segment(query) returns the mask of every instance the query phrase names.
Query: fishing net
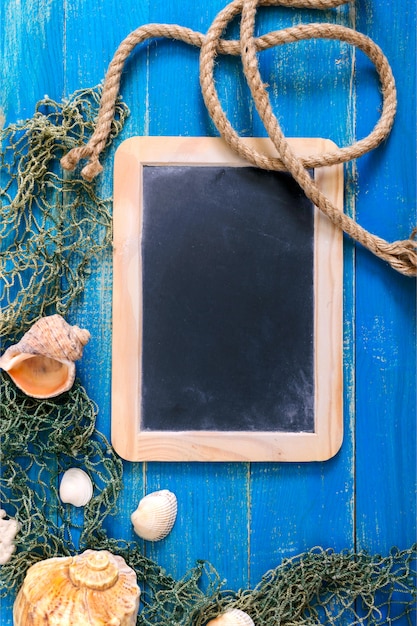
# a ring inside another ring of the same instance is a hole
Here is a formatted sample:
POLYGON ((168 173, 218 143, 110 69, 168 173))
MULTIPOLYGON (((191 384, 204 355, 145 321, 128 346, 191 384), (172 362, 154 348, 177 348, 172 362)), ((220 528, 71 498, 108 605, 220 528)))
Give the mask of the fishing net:
MULTIPOLYGON (((0 248, 1 302, 0 337, 13 341, 36 320, 50 310, 64 315, 84 289, 85 281, 91 270, 93 261, 99 259, 111 245, 111 227, 110 198, 103 198, 96 192, 95 185, 87 182, 80 176, 64 174, 59 162, 65 152, 91 136, 99 108, 101 87, 78 91, 62 103, 57 103, 47 96, 38 103, 33 117, 10 125, 1 131, 0 172, 0 248)), ((109 142, 118 134, 128 113, 126 106, 119 99, 109 142)))
MULTIPOLYGON (((105 528, 105 519, 116 512, 117 499, 122 489, 122 463, 107 440, 95 427, 97 408, 77 380, 71 390, 58 398, 40 401, 27 396, 16 387, 5 373, 0 375, 0 438, 2 470, 0 481, 0 502, 4 503, 9 516, 19 521, 20 528, 16 538, 16 551, 9 562, 0 567, 0 590, 3 596, 19 589, 28 567, 38 561, 56 556, 68 556, 87 549, 106 549, 122 555, 137 572, 139 583, 145 587, 142 599, 151 615, 159 611, 153 599, 156 594, 161 594, 161 604, 175 609, 173 615, 191 613, 200 599, 200 605, 207 603, 206 595, 196 585, 204 571, 210 572, 209 596, 219 587, 218 578, 211 567, 201 563, 187 575, 185 581, 176 581, 159 566, 141 553, 138 543, 110 538, 105 528), (81 509, 62 503, 58 491, 59 478, 67 468, 81 466, 91 478, 94 486, 93 498, 81 509)), ((142 624, 159 622, 149 622, 143 617, 142 624)))
POLYGON ((0 500, 7 503, 7 514, 19 520, 21 527, 16 538, 16 551, 9 562, 0 567, 0 584, 3 595, 19 588, 29 565, 46 558, 75 554, 87 548, 108 550, 121 555, 136 572, 142 591, 142 607, 136 624, 143 626, 202 626, 223 611, 237 607, 251 616, 257 626, 332 624, 389 624, 396 623, 413 625, 415 616, 416 545, 405 551, 394 550, 386 557, 361 553, 346 552, 338 553, 317 548, 293 558, 284 560, 277 568, 266 573, 254 589, 243 589, 236 592, 225 590, 223 581, 210 563, 201 560, 178 581, 157 564, 143 555, 138 542, 111 538, 106 530, 106 518, 116 512, 118 496, 122 488, 122 464, 106 439, 95 427, 97 409, 78 381, 70 391, 56 399, 38 400, 26 396, 17 389, 6 374, 0 376, 0 439, 3 471, 0 481, 0 500), (94 496, 79 514, 71 505, 60 502, 57 488, 58 478, 69 467, 78 465, 86 469, 94 484, 94 496))

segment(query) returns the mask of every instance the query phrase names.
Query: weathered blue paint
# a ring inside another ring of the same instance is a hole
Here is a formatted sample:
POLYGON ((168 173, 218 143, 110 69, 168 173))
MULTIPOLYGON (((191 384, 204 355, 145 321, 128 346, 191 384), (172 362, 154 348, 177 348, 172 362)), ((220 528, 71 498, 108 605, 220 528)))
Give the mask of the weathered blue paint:
MULTIPOLYGON (((393 272, 362 250, 358 250, 356 270, 356 375, 357 383, 356 406, 356 518, 358 547, 384 553, 394 544, 402 545, 406 538, 415 538, 416 502, 415 493, 416 465, 415 461, 416 445, 416 351, 415 282, 393 272)), ((359 3, 357 27, 375 39, 385 52, 392 65, 397 84, 399 102, 396 122, 388 140, 382 148, 364 157, 358 162, 357 218, 367 228, 390 240, 407 238, 416 224, 416 194, 415 179, 416 129, 415 72, 412 68, 415 60, 415 7, 406 3, 400 11, 388 3, 383 12, 367 0, 359 3)), ((365 77, 369 72, 363 60, 358 58, 357 131, 359 136, 368 132, 378 105, 378 94, 365 77)))
MULTIPOLYGON (((344 252, 345 432, 342 449, 334 459, 320 464, 125 463, 124 488, 120 496, 119 514, 107 524, 113 537, 134 538, 129 517, 143 493, 165 487, 176 492, 179 502, 178 520, 170 537, 158 544, 143 544, 145 552, 179 577, 200 558, 212 561, 229 588, 254 586, 264 572, 280 563, 281 559, 318 545, 337 549, 360 548, 386 553, 393 544, 406 548, 415 540, 415 485, 416 481, 415 390, 415 284, 346 239, 344 252)), ((3 33, 0 43, 0 105, 8 122, 32 115, 34 105, 45 93, 59 100, 77 89, 99 83, 119 42, 133 29, 150 22, 177 23, 205 33, 216 13, 225 6, 225 0, 162 2, 125 0, 123 7, 115 0, 3 0, 0 4, 0 21, 3 33)), ((370 230, 390 240, 408 237, 415 222, 415 27, 415 8, 410 2, 399 8, 387 0, 358 0, 355 5, 328 12, 265 9, 260 12, 259 33, 302 21, 332 21, 357 28, 380 44, 393 66, 399 95, 399 110, 392 136, 377 151, 346 167, 346 210, 370 230)), ((362 54, 336 42, 307 42, 261 53, 261 69, 282 126, 289 136, 324 136, 343 146, 368 133, 377 120, 380 97, 374 72, 362 54)), ((136 49, 126 66, 121 91, 132 112, 121 138, 133 135, 217 135, 204 107, 198 81, 198 51, 179 43, 155 40, 136 49)), ((104 258, 89 281, 85 294, 70 317, 90 329, 92 336, 78 373, 100 409, 98 427, 110 435, 111 328, 111 258, 104 258)), ((266 134, 248 96, 237 59, 220 59, 215 73, 222 99, 234 126, 245 136, 266 134)), ((1 625, 11 625, 10 599, 1 605, 1 625)), ((110 158, 100 184, 111 193, 112 171, 110 158)))

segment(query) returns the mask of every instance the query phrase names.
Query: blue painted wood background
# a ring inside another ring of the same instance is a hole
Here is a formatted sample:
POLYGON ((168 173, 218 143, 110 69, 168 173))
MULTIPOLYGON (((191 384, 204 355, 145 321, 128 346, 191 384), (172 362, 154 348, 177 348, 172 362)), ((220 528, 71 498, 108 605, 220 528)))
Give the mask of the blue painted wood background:
MULTIPOLYGON (((265 571, 279 564, 281 559, 316 546, 363 549, 384 554, 394 545, 406 549, 415 539, 416 433, 416 331, 415 283, 346 239, 344 249, 344 339, 345 431, 342 449, 330 462, 297 464, 237 463, 126 463, 118 516, 112 522, 112 535, 133 538, 129 515, 145 492, 168 487, 179 496, 179 516, 173 532, 164 542, 143 545, 145 552, 178 578, 200 557, 211 561, 226 581, 226 588, 254 586, 265 571)), ((45 94, 59 101, 81 87, 99 84, 119 42, 133 29, 150 22, 176 23, 204 32, 226 0, 193 1, 117 0, 1 0, 0 104, 7 123, 31 116, 36 102, 45 94)), ((365 227, 390 241, 408 237, 415 223, 415 5, 404 0, 357 0, 351 5, 327 12, 267 8, 259 13, 259 33, 304 21, 331 21, 356 28, 374 39, 382 47, 392 65, 398 88, 399 110, 391 137, 376 151, 345 167, 346 209, 365 227)), ((380 96, 377 78, 367 58, 344 44, 312 41, 261 53, 261 68, 286 135, 328 137, 343 147, 368 134, 378 118, 380 96)), ((199 88, 197 50, 178 43, 154 39, 131 54, 120 89, 132 113, 118 142, 132 135, 213 135, 217 134, 205 110, 199 88)), ((79 369, 81 380, 99 407, 98 429, 110 435, 111 333, 111 258, 106 260, 90 279, 84 296, 70 318, 91 331, 92 338, 79 369)), ((250 99, 236 59, 220 61, 216 76, 222 100, 234 127, 243 135, 265 135, 250 99)), ((100 184, 108 191, 112 182, 112 167, 109 158, 100 184)), ((1 605, 1 626, 11 625, 10 601, 1 605)))

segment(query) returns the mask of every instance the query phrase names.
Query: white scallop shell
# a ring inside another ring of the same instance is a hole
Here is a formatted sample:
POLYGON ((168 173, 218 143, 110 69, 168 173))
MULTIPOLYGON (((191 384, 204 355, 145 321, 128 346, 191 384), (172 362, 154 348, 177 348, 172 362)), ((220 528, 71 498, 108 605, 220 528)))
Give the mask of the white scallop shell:
POLYGON ((168 490, 161 490, 149 494, 142 498, 137 509, 131 514, 131 520, 137 535, 146 540, 153 541, 159 541, 168 535, 172 528, 175 522, 177 513, 177 499, 174 493, 168 490))
POLYGON ((206 626, 255 626, 254 622, 250 616, 245 612, 239 609, 233 608, 235 609, 230 609, 219 615, 215 618, 209 621, 206 626))
POLYGON ((64 474, 60 483, 59 492, 60 498, 63 503, 69 503, 76 507, 81 507, 86 505, 91 500, 93 493, 93 485, 91 479, 85 471, 79 468, 69 468, 64 474))

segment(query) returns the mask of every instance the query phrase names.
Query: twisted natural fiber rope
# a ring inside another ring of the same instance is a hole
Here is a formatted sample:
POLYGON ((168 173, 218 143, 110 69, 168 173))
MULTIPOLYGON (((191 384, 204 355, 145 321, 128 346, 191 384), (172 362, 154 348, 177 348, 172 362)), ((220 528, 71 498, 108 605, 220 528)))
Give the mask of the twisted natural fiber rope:
POLYGON ((313 203, 321 209, 334 224, 401 273, 410 276, 417 276, 417 243, 414 232, 409 239, 390 243, 370 233, 338 209, 324 196, 306 169, 346 162, 361 156, 379 145, 388 135, 392 127, 396 109, 396 96, 395 83, 389 63, 379 47, 369 38, 351 29, 338 25, 325 23, 301 25, 269 33, 258 38, 254 38, 256 7, 277 5, 304 8, 327 9, 344 4, 349 0, 233 0, 216 17, 205 36, 190 29, 176 25, 149 24, 134 31, 122 42, 109 66, 104 85, 101 103, 95 131, 87 144, 73 149, 61 160, 64 169, 74 169, 80 159, 88 158, 89 162, 82 170, 83 177, 91 181, 102 169, 98 158, 105 145, 110 131, 124 63, 135 46, 150 38, 163 37, 179 40, 201 48, 200 61, 200 81, 205 104, 212 119, 220 133, 231 148, 248 161, 263 169, 289 171, 313 203), (360 49, 374 64, 382 86, 383 106, 380 118, 369 135, 350 146, 319 155, 312 155, 302 158, 296 156, 291 149, 274 114, 259 71, 256 53, 274 46, 313 38, 341 40, 360 49), (215 58, 219 54, 241 55, 245 75, 259 114, 278 153, 279 158, 270 158, 247 146, 233 129, 221 106, 215 86, 214 75, 215 58), (240 41, 222 40, 221 36, 232 19, 242 13, 240 41))

